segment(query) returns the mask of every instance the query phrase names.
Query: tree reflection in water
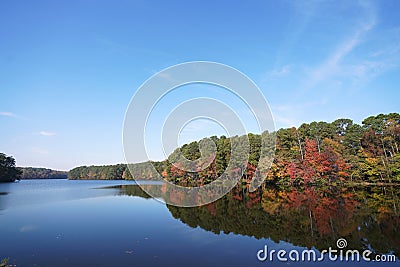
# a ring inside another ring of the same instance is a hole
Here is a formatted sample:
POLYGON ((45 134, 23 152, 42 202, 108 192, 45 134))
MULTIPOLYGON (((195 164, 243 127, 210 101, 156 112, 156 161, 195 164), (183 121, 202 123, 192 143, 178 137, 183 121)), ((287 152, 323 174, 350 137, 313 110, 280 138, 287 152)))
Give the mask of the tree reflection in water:
MULTIPOLYGON (((254 192, 248 192, 246 186, 238 185, 229 193, 219 200, 204 206, 191 208, 185 208, 166 205, 173 217, 194 228, 199 227, 216 234, 231 233, 249 236, 259 239, 268 238, 276 242, 285 241, 294 245, 322 250, 335 245, 338 238, 345 238, 349 244, 346 248, 363 250, 368 248, 376 253, 383 254, 394 253, 398 258, 400 254, 400 188, 375 186, 359 188, 355 187, 348 188, 332 187, 321 188, 311 187, 281 189, 273 187, 260 188, 254 192)), ((121 194, 132 196, 149 197, 139 186, 133 185, 121 186, 121 194)))

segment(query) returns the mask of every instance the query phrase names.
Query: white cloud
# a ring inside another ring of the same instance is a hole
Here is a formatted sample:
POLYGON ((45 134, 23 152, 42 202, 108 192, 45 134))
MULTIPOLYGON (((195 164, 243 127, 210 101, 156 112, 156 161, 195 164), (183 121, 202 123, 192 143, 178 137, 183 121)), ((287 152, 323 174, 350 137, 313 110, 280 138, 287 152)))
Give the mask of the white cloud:
POLYGON ((372 43, 371 45, 378 45, 379 49, 372 49, 368 56, 357 62, 355 62, 344 67, 341 74, 344 75, 347 73, 351 74, 354 82, 358 84, 367 82, 385 72, 398 67, 400 64, 400 28, 396 28, 381 32, 374 38, 376 43, 372 43))
POLYGON ((273 70, 268 73, 268 76, 273 77, 282 77, 290 73, 291 69, 291 65, 285 65, 280 68, 273 70))
MULTIPOLYGON (((342 78, 349 78, 353 79, 360 76, 359 74, 373 66, 364 60, 360 60, 350 63, 343 62, 346 57, 358 46, 363 42, 363 39, 367 33, 371 31, 376 25, 377 21, 374 8, 371 5, 361 4, 367 14, 362 23, 347 39, 337 46, 333 53, 328 56, 322 64, 313 70, 310 71, 306 84, 306 88, 313 88, 322 81, 326 81, 339 76, 342 78)), ((380 63, 376 62, 378 64, 373 64, 375 66, 380 63)))
POLYGON ((274 115, 274 121, 276 125, 276 129, 291 127, 297 127, 301 125, 304 121, 304 119, 300 119, 300 115, 308 114, 310 110, 315 110, 316 106, 322 108, 328 103, 328 98, 321 98, 317 100, 305 102, 299 101, 295 103, 288 103, 277 105, 271 105, 271 109, 274 115))
POLYGON ((54 136, 57 134, 53 132, 42 131, 38 133, 41 135, 44 136, 54 136))
POLYGON ((277 126, 277 130, 284 127, 297 127, 298 125, 299 124, 297 120, 290 118, 278 115, 274 115, 274 120, 278 127, 277 126))
POLYGON ((272 105, 271 108, 273 112, 285 111, 298 112, 299 110, 303 110, 307 108, 324 105, 325 104, 327 103, 327 99, 324 98, 317 101, 301 102, 293 104, 292 103, 288 104, 276 105, 272 105))
POLYGON ((354 82, 359 83, 365 82, 371 79, 376 77, 382 73, 392 68, 398 67, 396 66, 398 65, 394 63, 389 61, 384 60, 380 61, 372 61, 366 60, 356 64, 343 68, 343 72, 345 72, 351 74, 354 81, 354 82))
POLYGON ((272 107, 271 105, 271 110, 274 112, 280 111, 284 111, 291 110, 292 108, 292 106, 290 105, 273 105, 272 107))
POLYGON ((369 31, 373 26, 375 22, 372 22, 366 25, 365 25, 358 30, 353 36, 342 43, 335 51, 332 55, 330 55, 324 63, 316 69, 312 71, 309 77, 308 82, 308 87, 312 87, 320 82, 338 74, 343 67, 340 63, 343 58, 347 55, 360 43, 360 39, 362 35, 369 31))
POLYGON ((17 117, 14 113, 10 112, 0 112, 1 117, 2 116, 11 117, 17 117))

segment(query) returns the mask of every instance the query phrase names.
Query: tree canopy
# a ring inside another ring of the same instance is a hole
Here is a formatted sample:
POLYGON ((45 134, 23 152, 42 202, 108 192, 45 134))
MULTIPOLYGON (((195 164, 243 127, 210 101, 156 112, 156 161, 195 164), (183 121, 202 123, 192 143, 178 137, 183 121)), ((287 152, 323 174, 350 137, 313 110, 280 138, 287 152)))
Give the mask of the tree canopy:
POLYGON ((22 180, 25 179, 67 179, 68 177, 68 172, 63 171, 59 171, 45 168, 24 167, 23 167, 19 167, 22 172, 20 179, 22 180))
MULTIPOLYGON (((264 132, 260 134, 248 134, 250 152, 243 171, 242 182, 249 184, 253 178, 259 176, 266 177, 267 183, 284 184, 308 184, 354 182, 371 183, 387 183, 400 182, 400 116, 397 112, 367 117, 360 126, 349 119, 343 118, 330 122, 318 122, 304 123, 298 128, 293 127, 279 130, 275 132, 264 132), (262 156, 271 153, 272 149, 267 149, 261 145, 265 143, 267 148, 276 147, 274 159, 270 168, 264 168, 258 163, 269 159, 262 156)), ((158 174, 153 171, 151 164, 164 179, 183 186, 201 186, 211 182, 225 172, 231 160, 231 152, 233 148, 245 151, 246 147, 243 141, 246 136, 234 137, 229 138, 225 136, 214 136, 186 144, 174 151, 166 160, 158 162, 147 162, 127 165, 123 164, 104 166, 77 167, 69 172, 69 179, 127 179, 156 178, 158 174), (190 161, 187 166, 181 166, 180 162, 175 164, 176 160, 182 156, 190 161), (217 151, 211 152, 212 148, 202 145, 211 139, 214 143, 217 151), (197 160, 203 155, 208 157, 205 162, 197 160)), ((238 171, 232 168, 231 172, 238 171)))
POLYGON ((17 168, 15 164, 15 160, 12 156, 8 156, 4 153, 0 153, 0 182, 12 182, 19 179, 21 174, 21 171, 17 168))

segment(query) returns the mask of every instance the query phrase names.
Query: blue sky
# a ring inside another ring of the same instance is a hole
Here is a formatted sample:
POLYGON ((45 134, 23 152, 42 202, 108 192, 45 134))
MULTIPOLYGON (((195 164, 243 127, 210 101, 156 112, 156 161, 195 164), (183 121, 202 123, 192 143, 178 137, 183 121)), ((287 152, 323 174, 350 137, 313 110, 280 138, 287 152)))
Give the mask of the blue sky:
MULTIPOLYGON (((342 117, 351 118, 359 124, 363 118, 380 113, 399 112, 400 18, 400 1, 154 1, 33 1, 3 0, 0 4, 0 151, 14 156, 19 166, 39 166, 67 170, 78 165, 112 164, 124 161, 122 142, 122 127, 125 111, 131 98, 139 86, 153 74, 171 65, 194 60, 214 61, 229 65, 245 73, 260 87, 271 107, 277 127, 299 126, 302 122, 329 121, 342 117)), ((204 123, 189 123, 184 141, 212 133, 212 129, 221 128, 214 125, 209 127, 204 123)))

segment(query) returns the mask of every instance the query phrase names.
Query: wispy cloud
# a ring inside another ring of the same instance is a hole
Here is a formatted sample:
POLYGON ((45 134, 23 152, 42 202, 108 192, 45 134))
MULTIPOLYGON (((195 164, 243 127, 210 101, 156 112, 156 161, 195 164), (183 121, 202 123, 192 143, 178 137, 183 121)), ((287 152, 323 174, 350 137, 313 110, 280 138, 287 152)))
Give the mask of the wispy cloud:
MULTIPOLYGON (((389 45, 376 51, 371 52, 369 56, 372 58, 378 58, 382 56, 389 56, 398 55, 398 54, 400 50, 400 44, 398 38, 397 40, 389 41, 389 45)), ((399 36, 400 34, 400 28, 399 28, 392 31, 388 35, 392 37, 399 36)))
POLYGON ((344 66, 342 74, 349 73, 351 74, 354 82, 358 84, 365 83, 386 72, 395 68, 399 67, 400 63, 400 27, 398 28, 388 30, 390 31, 385 31, 378 34, 375 39, 379 46, 379 49, 371 49, 372 51, 365 57, 363 59, 348 65, 349 66, 344 66))
POLYGON ((182 83, 185 81, 180 77, 178 76, 180 75, 172 75, 172 74, 169 70, 166 71, 155 73, 155 78, 160 80, 158 82, 162 84, 161 86, 168 86, 177 84, 182 83))
POLYGON ((166 72, 160 72, 162 73, 157 73, 157 76, 160 78, 164 79, 168 81, 175 81, 171 76, 171 74, 166 72))
POLYGON ((12 118, 23 120, 27 120, 28 119, 12 112, 4 111, 0 111, 0 116, 2 116, 12 118))
POLYGON ((295 10, 294 14, 288 22, 288 29, 285 33, 285 40, 280 44, 280 48, 276 56, 276 60, 275 64, 279 66, 284 61, 291 57, 292 52, 301 37, 307 29, 312 22, 316 14, 318 14, 322 2, 318 1, 310 0, 312 1, 287 1, 295 10))
POLYGON ((291 69, 291 65, 285 65, 281 67, 273 70, 269 72, 268 72, 267 76, 275 78, 280 77, 286 76, 286 75, 290 73, 291 69))
POLYGON ((217 126, 219 125, 214 121, 210 119, 204 118, 203 118, 196 120, 192 121, 185 126, 182 130, 182 132, 191 133, 197 133, 202 130, 212 128, 210 129, 214 129, 216 128, 220 129, 221 126, 217 126))
MULTIPOLYGON (((311 72, 308 78, 306 87, 309 88, 313 87, 319 83, 319 82, 324 81, 336 75, 341 74, 343 69, 348 69, 347 67, 342 65, 341 62, 357 45, 359 45, 364 35, 373 28, 376 22, 375 17, 368 22, 369 23, 364 24, 353 33, 351 37, 347 39, 337 47, 337 49, 318 67, 311 72)), ((350 75, 353 73, 348 73, 346 74, 350 75)))
POLYGON ((11 112, 0 112, 0 114, 1 116, 12 117, 16 118, 17 116, 17 115, 11 112))
POLYGON ((284 128, 289 127, 294 127, 292 126, 298 127, 303 121, 304 123, 304 118, 300 120, 300 116, 309 113, 309 110, 313 110, 317 107, 321 107, 325 106, 328 102, 328 98, 322 98, 314 101, 310 101, 294 103, 292 102, 279 105, 271 105, 271 109, 274 115, 274 120, 277 129, 284 127, 284 128))
POLYGON ((292 118, 287 117, 278 115, 274 115, 274 120, 278 127, 278 129, 284 127, 297 127, 299 123, 298 120, 296 120, 292 118))
MULTIPOLYGON (((306 82, 304 88, 309 89, 314 87, 320 83, 332 80, 333 79, 348 79, 352 82, 360 81, 364 78, 369 78, 367 74, 377 73, 388 67, 384 61, 380 60, 371 61, 366 59, 365 54, 361 58, 356 56, 351 60, 346 60, 348 55, 352 52, 365 41, 365 37, 370 33, 377 23, 376 12, 374 7, 368 2, 362 2, 361 6, 364 10, 366 14, 362 22, 355 29, 351 35, 339 44, 332 54, 331 54, 317 67, 310 71, 306 82)), ((385 53, 381 51, 378 53, 385 53)))
POLYGON ((39 134, 43 136, 55 136, 56 134, 57 133, 45 131, 40 131, 39 134))
POLYGON ((324 105, 325 104, 327 103, 327 99, 321 99, 317 101, 302 102, 294 104, 290 103, 291 104, 273 105, 271 107, 272 111, 276 112, 283 111, 296 111, 303 110, 307 108, 324 105))
POLYGON ((134 54, 142 54, 154 55, 171 58, 170 54, 160 50, 155 50, 147 48, 146 48, 142 46, 133 45, 121 42, 103 35, 97 35, 95 36, 94 37, 94 41, 98 44, 102 46, 109 51, 113 53, 121 54, 125 56, 128 56, 134 54))
POLYGON ((103 36, 96 36, 95 39, 96 42, 101 45, 105 47, 110 51, 116 53, 121 53, 126 56, 130 53, 128 53, 129 49, 129 46, 124 45, 118 42, 112 40, 103 36))

